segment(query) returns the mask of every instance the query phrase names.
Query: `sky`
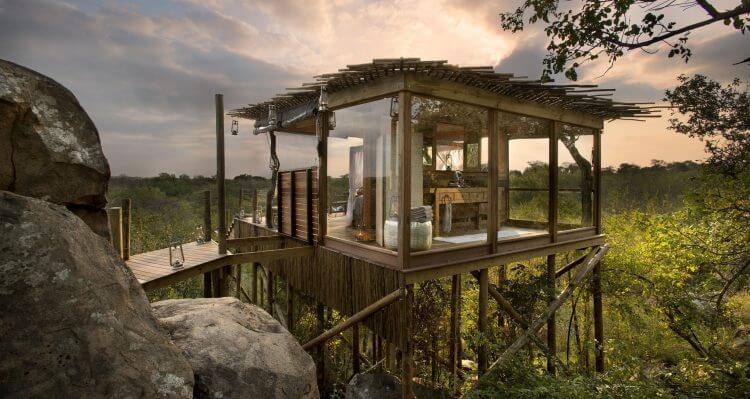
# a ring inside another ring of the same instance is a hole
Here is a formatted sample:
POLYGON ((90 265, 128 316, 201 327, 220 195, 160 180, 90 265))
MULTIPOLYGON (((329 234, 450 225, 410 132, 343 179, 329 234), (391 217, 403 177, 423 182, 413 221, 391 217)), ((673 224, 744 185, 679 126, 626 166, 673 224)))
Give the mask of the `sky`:
MULTIPOLYGON (((443 59, 458 65, 492 65, 497 71, 538 78, 547 41, 539 27, 515 35, 500 30, 498 13, 516 8, 520 1, 430 0, 365 1, 361 0, 252 1, 238 0, 0 0, 0 57, 46 74, 72 90, 97 126, 113 175, 153 176, 161 172, 194 175, 214 175, 215 167, 214 93, 224 93, 226 110, 267 99, 320 73, 332 72, 346 65, 368 62, 374 58, 418 57, 424 60, 443 59)), ((692 59, 689 64, 666 57, 665 50, 655 46, 656 55, 638 51, 627 54, 607 74, 603 65, 592 65, 581 70, 579 81, 617 89, 614 99, 626 101, 660 101, 666 88, 674 87, 678 74, 703 73, 723 81, 750 76, 750 66, 731 64, 748 56, 749 38, 720 23, 691 34, 692 59)), ((616 166, 623 162, 647 165, 654 159, 673 161, 703 159, 703 144, 666 130, 668 114, 645 122, 619 121, 605 123, 602 158, 604 166, 616 166)), ((251 135, 252 123, 241 119, 239 136, 227 136, 227 175, 247 174, 268 175, 267 137, 251 135)), ((278 140, 282 169, 309 165, 314 147, 311 140, 281 133, 278 140)), ((669 14, 681 24, 705 17, 697 8, 669 14)), ((733 1, 718 1, 718 9, 731 8, 733 1)))

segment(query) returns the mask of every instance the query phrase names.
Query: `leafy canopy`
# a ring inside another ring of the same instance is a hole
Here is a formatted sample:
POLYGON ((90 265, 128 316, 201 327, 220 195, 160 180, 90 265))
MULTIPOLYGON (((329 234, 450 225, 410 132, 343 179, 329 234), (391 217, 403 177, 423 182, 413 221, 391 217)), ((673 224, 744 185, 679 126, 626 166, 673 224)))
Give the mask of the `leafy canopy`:
POLYGON ((750 23, 750 0, 741 0, 735 7, 725 11, 719 11, 708 1, 636 0, 585 1, 573 4, 556 0, 525 0, 522 6, 513 11, 500 13, 502 30, 514 32, 522 31, 527 23, 534 24, 540 21, 546 22, 545 32, 550 40, 547 47, 548 53, 544 60, 543 77, 563 72, 568 79, 577 81, 577 69, 584 63, 603 58, 607 59, 610 67, 627 51, 635 49, 645 49, 654 44, 663 43, 669 47, 668 57, 677 56, 687 62, 692 54, 688 44, 689 32, 719 22, 729 25, 744 34, 750 23), (680 11, 699 6, 708 16, 697 23, 682 25, 675 21, 667 21, 664 10, 680 11))

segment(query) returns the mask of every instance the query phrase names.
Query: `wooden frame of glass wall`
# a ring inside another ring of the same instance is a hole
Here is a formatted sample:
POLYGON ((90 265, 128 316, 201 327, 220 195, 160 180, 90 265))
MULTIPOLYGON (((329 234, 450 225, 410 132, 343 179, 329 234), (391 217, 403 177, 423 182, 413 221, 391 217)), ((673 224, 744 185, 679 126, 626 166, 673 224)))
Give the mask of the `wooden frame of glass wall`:
MULTIPOLYGON (((396 269, 423 268, 436 268, 470 260, 490 260, 494 255, 519 253, 528 250, 552 251, 552 248, 563 248, 564 242, 574 246, 575 242, 601 234, 600 174, 601 170, 601 129, 603 122, 600 118, 528 103, 483 91, 456 83, 423 76, 414 76, 407 74, 386 78, 383 82, 349 92, 331 93, 330 102, 334 110, 380 98, 397 95, 399 99, 399 145, 402 156, 398 160, 400 194, 398 201, 399 235, 397 252, 377 248, 327 237, 325 223, 319 223, 319 244, 396 269), (549 134, 549 191, 548 230, 547 234, 500 241, 491 239, 486 242, 458 247, 412 252, 410 248, 410 233, 408 218, 411 200, 411 162, 413 156, 411 142, 411 104, 413 95, 417 95, 458 102, 486 108, 488 112, 488 127, 489 159, 488 172, 489 210, 487 228, 487 237, 497 237, 499 226, 498 203, 509 199, 500 197, 509 193, 509 180, 503 175, 509 172, 508 137, 498 131, 498 112, 508 112, 551 120, 553 127, 549 134), (563 123, 593 129, 594 143, 592 159, 594 177, 593 198, 593 209, 594 225, 560 232, 557 225, 558 201, 557 169, 558 137, 563 123)), ((327 176, 326 163, 327 137, 328 127, 321 122, 330 112, 320 113, 316 124, 320 171, 319 177, 327 176)), ((326 179, 321 178, 319 186, 321 203, 326 203, 326 179)), ((318 221, 327 221, 327 211, 325 206, 319 206, 318 221)))

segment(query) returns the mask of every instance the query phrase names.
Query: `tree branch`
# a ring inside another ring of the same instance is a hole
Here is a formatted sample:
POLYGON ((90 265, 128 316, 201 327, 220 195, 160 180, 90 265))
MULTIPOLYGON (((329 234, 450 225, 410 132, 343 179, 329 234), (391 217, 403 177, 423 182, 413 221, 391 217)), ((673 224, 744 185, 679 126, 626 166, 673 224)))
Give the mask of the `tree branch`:
POLYGON ((667 39, 681 34, 690 31, 703 27, 722 20, 738 16, 743 14, 750 13, 750 5, 742 4, 734 9, 722 13, 718 13, 711 18, 694 24, 689 25, 662 35, 654 37, 648 40, 641 42, 630 43, 624 42, 619 39, 608 39, 609 42, 616 45, 630 49, 634 49, 648 46, 667 39))

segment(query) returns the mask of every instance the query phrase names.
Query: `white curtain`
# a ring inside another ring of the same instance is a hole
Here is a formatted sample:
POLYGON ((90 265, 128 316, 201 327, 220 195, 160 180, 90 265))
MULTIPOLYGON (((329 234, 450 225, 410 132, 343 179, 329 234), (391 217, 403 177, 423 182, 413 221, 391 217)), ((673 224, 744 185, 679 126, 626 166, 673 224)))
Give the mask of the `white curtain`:
POLYGON ((363 185, 363 146, 358 146, 354 147, 350 147, 349 162, 349 190, 347 202, 346 216, 346 224, 351 225, 353 218, 354 206, 354 202, 357 190, 363 185))

